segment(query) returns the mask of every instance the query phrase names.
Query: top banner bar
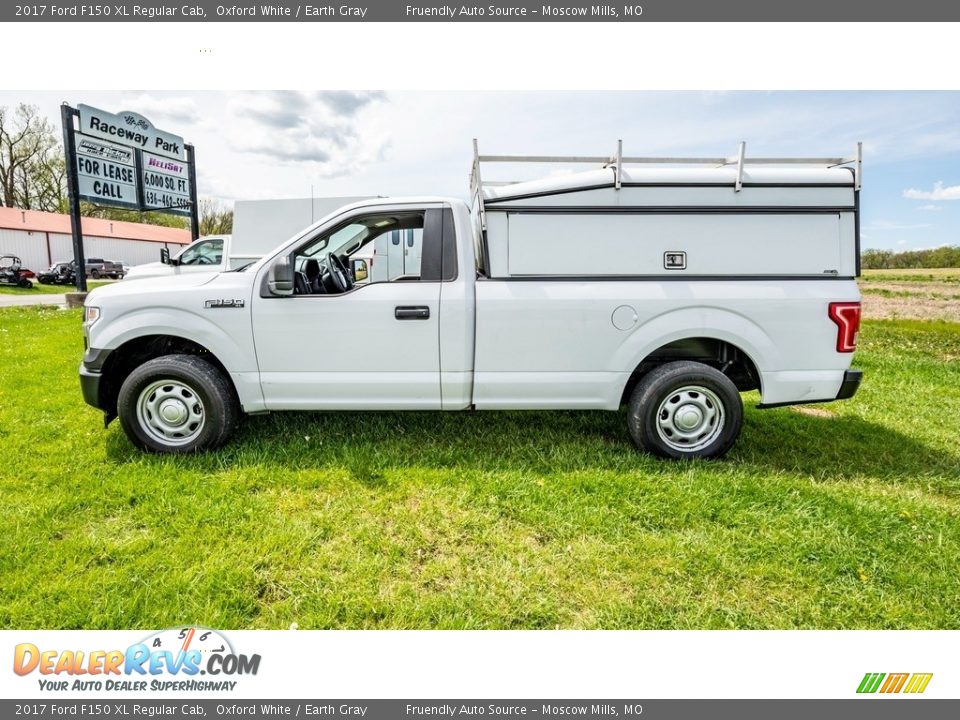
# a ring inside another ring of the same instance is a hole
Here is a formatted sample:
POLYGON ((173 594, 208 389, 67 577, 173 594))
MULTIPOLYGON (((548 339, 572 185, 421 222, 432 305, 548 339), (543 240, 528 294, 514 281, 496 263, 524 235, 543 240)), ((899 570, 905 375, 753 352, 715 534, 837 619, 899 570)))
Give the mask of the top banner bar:
MULTIPOLYGON (((637 4, 597 4, 574 0, 513 0, 491 4, 466 4, 396 0, 374 0, 353 4, 334 4, 291 2, 223 4, 208 0, 198 0, 188 3, 119 0, 108 3, 94 3, 65 0, 49 3, 0 5, 0 22, 402 22, 798 22, 802 21, 825 22, 947 22, 960 20, 960 3, 946 3, 941 0, 915 0, 905 3, 888 0, 808 0, 802 3, 776 3, 766 0, 638 0, 637 4)), ((855 41, 855 35, 833 38, 834 43, 855 41)))

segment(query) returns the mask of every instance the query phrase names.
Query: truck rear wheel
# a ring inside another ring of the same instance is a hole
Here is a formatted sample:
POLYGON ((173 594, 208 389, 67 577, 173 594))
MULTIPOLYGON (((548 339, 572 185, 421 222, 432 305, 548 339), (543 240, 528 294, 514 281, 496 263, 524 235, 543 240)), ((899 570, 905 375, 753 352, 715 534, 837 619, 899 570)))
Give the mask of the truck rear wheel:
POLYGON ((134 370, 122 384, 118 398, 118 415, 124 431, 132 443, 142 450, 153 452, 185 453, 218 448, 227 441, 238 423, 241 411, 231 383, 218 368, 200 357, 189 355, 167 355, 148 361, 134 370))
POLYGON ((679 361, 665 364, 651 371, 641 379, 631 395, 628 407, 628 425, 631 436, 638 447, 660 457, 675 459, 718 458, 726 454, 735 442, 741 429, 743 413, 742 401, 734 383, 721 372, 705 364, 691 361, 679 361))

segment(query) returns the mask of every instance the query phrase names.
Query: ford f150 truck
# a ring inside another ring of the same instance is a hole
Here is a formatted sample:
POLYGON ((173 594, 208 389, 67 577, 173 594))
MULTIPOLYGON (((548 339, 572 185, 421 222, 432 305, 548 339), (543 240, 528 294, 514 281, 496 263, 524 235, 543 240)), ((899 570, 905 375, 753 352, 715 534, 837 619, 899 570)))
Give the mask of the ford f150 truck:
POLYGON ((623 157, 619 146, 614 156, 595 158, 481 156, 475 150, 470 202, 440 197, 370 199, 338 209, 244 269, 125 283, 95 289, 86 299, 84 327, 86 348, 79 374, 84 397, 110 421, 117 416, 133 444, 146 451, 185 452, 218 447, 227 441, 243 414, 296 410, 626 409, 626 427, 638 447, 666 458, 715 458, 727 452, 741 431, 743 391, 759 389, 762 408, 849 398, 857 390, 862 374, 850 368, 859 324, 859 210, 861 157, 800 159, 747 158, 743 146, 734 158, 660 159, 623 157), (418 266, 378 281, 356 282, 348 260, 395 231, 418 238, 418 266), (482 181, 481 164, 496 162, 600 162, 601 169, 506 185, 482 181))

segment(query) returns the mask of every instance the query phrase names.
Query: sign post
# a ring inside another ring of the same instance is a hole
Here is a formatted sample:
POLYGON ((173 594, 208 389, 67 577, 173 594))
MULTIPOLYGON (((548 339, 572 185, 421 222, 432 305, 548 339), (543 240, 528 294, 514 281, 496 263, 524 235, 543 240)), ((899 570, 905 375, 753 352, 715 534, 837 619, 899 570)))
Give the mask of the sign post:
POLYGON ((86 293, 87 289, 79 196, 79 184, 77 166, 75 159, 76 155, 74 121, 78 111, 64 103, 61 107, 61 115, 63 130, 66 164, 67 186, 70 211, 74 258, 77 268, 75 275, 76 288, 78 292, 86 293))
POLYGON ((156 128, 144 116, 128 111, 116 114, 81 104, 76 109, 64 104, 61 108, 75 261, 77 266, 77 291, 86 292, 85 263, 79 201, 134 210, 163 212, 190 217, 192 239, 200 236, 196 184, 195 149, 179 136, 156 128))
POLYGON ((197 199, 196 167, 195 156, 195 148, 191 143, 185 146, 187 156, 189 184, 191 192, 190 198, 192 211, 191 218, 191 232, 192 240, 197 240, 200 234, 199 225, 199 207, 197 199))

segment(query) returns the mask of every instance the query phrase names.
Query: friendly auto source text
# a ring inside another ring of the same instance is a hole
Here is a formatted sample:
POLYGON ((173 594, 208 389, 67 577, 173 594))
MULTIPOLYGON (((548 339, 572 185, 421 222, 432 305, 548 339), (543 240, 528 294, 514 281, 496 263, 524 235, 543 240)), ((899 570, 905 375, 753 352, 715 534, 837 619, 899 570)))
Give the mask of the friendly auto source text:
MULTIPOLYGON (((643 707, 639 704, 625 704, 618 706, 610 703, 596 704, 543 704, 538 708, 524 704, 510 704, 490 703, 485 705, 459 704, 430 704, 426 705, 406 704, 405 711, 407 716, 481 716, 530 717, 534 715, 545 716, 573 716, 582 715, 618 717, 643 714, 643 707)), ((315 706, 312 713, 308 710, 307 714, 323 714, 322 706, 315 706)))
POLYGON ((543 5, 539 8, 530 8, 517 6, 495 5, 480 6, 476 5, 444 6, 427 6, 407 5, 405 11, 407 17, 445 17, 453 19, 460 17, 528 17, 532 18, 543 17, 602 17, 614 19, 624 16, 635 17, 642 15, 644 9, 639 5, 629 5, 621 6, 605 5, 559 6, 543 5))

